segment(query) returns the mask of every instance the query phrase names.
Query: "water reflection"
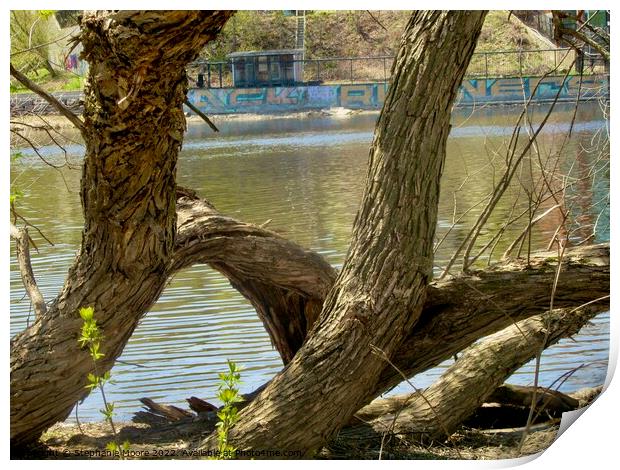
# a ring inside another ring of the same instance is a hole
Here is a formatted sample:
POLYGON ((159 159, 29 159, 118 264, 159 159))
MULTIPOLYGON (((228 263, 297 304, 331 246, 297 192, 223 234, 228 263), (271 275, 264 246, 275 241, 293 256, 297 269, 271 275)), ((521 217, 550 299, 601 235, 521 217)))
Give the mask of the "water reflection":
MULTIPOLYGON (((178 166, 178 182, 209 198, 222 212, 249 222, 262 223, 272 218, 270 227, 303 245, 323 254, 333 265, 341 266, 348 247, 351 226, 362 194, 368 156, 376 114, 361 114, 344 118, 317 116, 305 119, 233 120, 218 123, 222 133, 215 134, 202 124, 190 124, 178 166)), ((243 391, 250 391, 270 378, 282 365, 252 307, 218 274, 202 264, 177 274, 153 309, 140 323, 113 372, 116 382, 108 391, 123 420, 140 407, 136 399, 144 396, 182 406, 185 398, 194 395, 213 401, 218 372, 224 369, 226 359, 232 359, 245 366, 243 391)), ((519 108, 484 108, 474 111, 463 109, 455 112, 442 184, 438 237, 453 229, 436 254, 436 265, 445 264, 479 213, 479 207, 454 224, 454 206, 459 214, 480 201, 492 188, 519 108)), ((24 194, 19 210, 56 243, 52 248, 37 240, 41 252, 33 257, 33 265, 44 296, 49 299, 57 295, 79 243, 82 218, 78 194, 80 170, 55 171, 24 150, 25 155, 11 170, 12 181, 24 194)), ((557 157, 572 118, 573 108, 563 104, 552 117, 541 138, 539 147, 558 161, 563 171, 576 179, 569 196, 575 238, 603 241, 609 239, 609 176, 607 163, 588 150, 607 125, 597 105, 584 105, 578 113, 570 140, 557 157)), ((568 341, 555 346, 543 360, 542 385, 549 385, 569 369, 588 363, 561 386, 565 390, 602 383, 605 375, 608 346, 608 314, 602 314, 580 335, 578 344, 568 341)), ((22 330, 28 321, 29 309, 13 257, 11 263, 11 335, 22 330)), ((515 207, 507 196, 489 222, 483 241, 513 213, 526 207, 527 201, 521 196, 515 207)), ((554 213, 537 224, 532 239, 534 248, 544 247, 558 225, 558 214, 554 213)), ((100 419, 98 397, 92 396, 79 408, 82 419, 100 419)), ((522 227, 511 227, 495 249, 500 255, 522 227)), ((534 188, 535 180, 524 175, 508 196, 520 195, 521 188, 534 188)), ((441 371, 441 367, 415 378, 416 386, 427 386, 441 371)), ((530 383, 533 369, 530 364, 516 374, 513 382, 530 383)), ((74 143, 66 147, 70 158, 78 162, 82 148, 74 143)), ((50 159, 65 159, 51 146, 43 150, 50 159)), ((539 119, 546 107, 535 108, 532 119, 539 119)))

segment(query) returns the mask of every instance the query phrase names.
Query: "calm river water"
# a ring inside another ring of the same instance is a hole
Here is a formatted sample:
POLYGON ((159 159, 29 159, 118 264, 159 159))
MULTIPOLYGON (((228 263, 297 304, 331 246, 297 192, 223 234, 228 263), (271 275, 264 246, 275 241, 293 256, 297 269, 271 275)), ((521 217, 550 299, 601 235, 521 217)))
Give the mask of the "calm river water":
MULTIPOLYGON (((319 116, 301 119, 283 118, 251 121, 236 119, 220 122, 221 133, 214 134, 204 124, 190 124, 178 165, 178 182, 211 200, 220 211, 237 218, 259 224, 271 219, 270 227, 301 244, 323 254, 334 266, 341 266, 347 250, 352 222, 363 190, 369 148, 377 114, 363 114, 345 117, 319 116)), ((242 391, 247 393, 271 378, 282 365, 252 307, 217 273, 202 264, 177 274, 151 312, 142 320, 112 373, 115 384, 107 386, 108 399, 116 403, 119 419, 127 419, 140 408, 139 397, 149 397, 160 402, 185 406, 184 399, 194 395, 214 402, 218 372, 224 371, 226 359, 232 359, 244 367, 242 391)), ((55 243, 50 247, 31 229, 40 251, 33 254, 33 267, 45 299, 52 299, 59 291, 79 244, 82 221, 79 197, 80 169, 55 170, 26 150, 22 150, 25 156, 11 166, 12 185, 24 194, 17 207, 55 243)), ((487 194, 498 174, 519 107, 496 107, 483 109, 455 111, 442 184, 438 236, 442 236, 452 224, 455 202, 459 215, 487 194)), ((581 180, 573 192, 572 225, 578 228, 575 238, 589 236, 587 224, 597 223, 596 242, 609 240, 609 170, 589 171, 596 156, 590 149, 607 132, 607 123, 597 104, 584 104, 578 113, 569 142, 563 147, 559 169, 581 180)), ((580 368, 559 386, 564 392, 603 383, 608 363, 609 313, 603 313, 571 341, 564 341, 544 353, 541 384, 550 386, 569 370, 580 368)), ((540 140, 540 152, 552 155, 560 150, 572 118, 572 106, 562 104, 552 116, 540 140)), ((29 307, 19 276, 11 245, 11 336, 24 329, 28 321, 29 307)), ((436 265, 444 265, 475 219, 480 206, 461 219, 437 251, 436 265)), ((543 248, 559 222, 552 214, 537 225, 532 240, 535 248, 543 248)), ((489 224, 489 232, 501 225, 509 215, 519 184, 515 184, 510 197, 501 204, 489 224)), ((94 394, 78 408, 83 420, 101 420, 99 396, 94 394)), ((417 388, 430 384, 450 362, 412 379, 417 388)), ((533 364, 526 365, 509 380, 513 383, 530 384, 533 380, 533 364)), ((66 142, 68 161, 79 165, 83 149, 79 143, 66 142)), ((44 147, 42 153, 50 162, 63 162, 65 157, 55 146, 44 147)), ((523 226, 510 230, 495 252, 500 255, 523 226)), ((516 208, 525 207, 526 199, 521 192, 516 208)), ((533 120, 540 120, 544 106, 535 110, 533 120)), ((531 180, 521 174, 523 187, 531 186, 531 180)), ((409 386, 402 385, 396 391, 407 391, 409 386)))

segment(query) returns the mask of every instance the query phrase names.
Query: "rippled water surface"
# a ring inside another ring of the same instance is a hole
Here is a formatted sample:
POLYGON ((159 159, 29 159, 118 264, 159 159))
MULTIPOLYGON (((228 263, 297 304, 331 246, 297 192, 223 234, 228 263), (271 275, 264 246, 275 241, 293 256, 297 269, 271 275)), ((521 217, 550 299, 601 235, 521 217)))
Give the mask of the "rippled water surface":
MULTIPOLYGON (((351 226, 361 197, 376 114, 366 114, 340 118, 324 116, 301 119, 233 120, 220 122, 221 133, 215 134, 202 124, 190 124, 178 166, 178 182, 211 200, 220 211, 245 221, 261 223, 271 219, 270 228, 324 255, 334 266, 341 266, 348 246, 351 226)), ((181 406, 190 395, 214 400, 218 372, 223 371, 226 359, 233 359, 244 367, 242 392, 251 391, 272 377, 282 365, 252 307, 217 273, 202 264, 177 274, 151 312, 143 318, 112 373, 116 383, 108 387, 109 399, 115 402, 121 419, 127 419, 140 408, 140 396, 181 406)), ((78 193, 80 170, 55 170, 24 149, 24 157, 11 167, 12 185, 25 194, 19 203, 20 212, 55 242, 52 248, 34 233, 40 252, 33 255, 33 267, 46 300, 58 294, 80 241, 82 219, 78 193)), ((442 185, 438 231, 439 238, 453 225, 454 203, 459 214, 477 203, 491 188, 500 166, 496 158, 502 158, 520 108, 496 108, 455 111, 442 185)), ((563 153, 558 163, 562 171, 579 175, 584 182, 573 191, 575 222, 584 226, 597 222, 596 242, 609 240, 608 207, 609 174, 604 170, 588 176, 595 155, 589 150, 606 131, 607 122, 595 103, 583 106, 572 126, 572 106, 560 106, 542 133, 539 150, 546 154, 563 153), (569 128, 573 134, 567 143, 563 141, 569 128)), ((542 385, 550 385, 573 368, 580 368, 559 387, 567 391, 603 383, 607 369, 609 313, 601 314, 572 341, 563 341, 545 353, 542 369, 542 385)), ((25 299, 12 248, 11 269, 11 336, 22 330, 29 320, 29 302, 25 299)), ((459 221, 438 250, 435 262, 439 266, 445 263, 472 224, 479 209, 474 209, 459 221)), ((535 248, 543 248, 559 222, 553 214, 538 224, 531 240, 535 248)), ((91 396, 79 408, 81 419, 100 419, 98 396, 91 396)), ((507 197, 489 222, 489 231, 501 226, 513 207, 507 197)), ((512 383, 530 384, 533 379, 533 364, 528 364, 511 379, 512 383)), ((443 370, 443 366, 414 378, 415 386, 426 386, 443 370)), ((79 164, 83 149, 79 142, 65 145, 69 160, 79 164)), ((56 164, 66 157, 57 148, 50 146, 43 149, 43 157, 56 164)), ((497 245, 496 253, 501 254, 522 227, 518 227, 497 245)), ((545 108, 540 107, 533 117, 536 124, 545 108)), ((521 194, 517 207, 523 207, 526 202, 521 194)), ((510 194, 518 195, 517 185, 510 194)), ((583 238, 590 234, 584 227, 583 238)))

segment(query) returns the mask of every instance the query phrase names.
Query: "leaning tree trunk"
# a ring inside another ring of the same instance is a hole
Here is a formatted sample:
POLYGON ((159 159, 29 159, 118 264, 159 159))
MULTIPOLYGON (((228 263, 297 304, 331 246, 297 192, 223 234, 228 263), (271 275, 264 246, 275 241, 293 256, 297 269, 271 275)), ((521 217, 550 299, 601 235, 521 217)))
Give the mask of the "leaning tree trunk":
MULTIPOLYGON (((250 405, 242 411, 239 424, 231 431, 231 440, 239 449, 295 449, 309 453, 326 441, 367 401, 369 392, 374 388, 386 363, 371 351, 377 347, 388 355, 396 351, 418 318, 424 303, 426 286, 432 276, 433 240, 436 224, 440 177, 450 125, 451 107, 474 49, 485 17, 485 12, 434 12, 414 12, 407 27, 393 69, 393 77, 377 127, 370 154, 369 172, 361 208, 354 223, 351 246, 345 264, 325 302, 321 315, 303 346, 288 365, 250 405)), ((216 438, 212 435, 204 444, 208 447, 216 447, 216 438)))
POLYGON ((462 355, 440 378, 424 391, 413 395, 407 403, 393 413, 385 414, 368 423, 379 433, 387 432, 414 435, 423 440, 431 440, 449 437, 463 421, 473 414, 510 375, 539 354, 541 350, 557 343, 560 339, 576 334, 598 311, 597 307, 587 306, 582 308, 570 309, 558 309, 523 320, 489 337, 465 350, 462 355))
POLYGON ((81 324, 78 308, 92 305, 104 335, 103 350, 105 357, 97 371, 101 374, 111 367, 141 318, 158 298, 167 280, 167 269, 174 247, 176 227, 175 202, 175 168, 185 128, 182 106, 187 88, 185 65, 195 58, 205 43, 215 37, 231 13, 212 11, 134 12, 92 12, 84 15, 81 37, 85 57, 90 63, 89 79, 85 91, 85 130, 86 152, 81 183, 81 195, 85 220, 81 249, 60 295, 32 326, 14 338, 11 344, 11 443, 16 446, 33 441, 49 426, 66 418, 77 401, 86 395, 86 378, 92 367, 88 352, 78 347, 77 339, 81 324))

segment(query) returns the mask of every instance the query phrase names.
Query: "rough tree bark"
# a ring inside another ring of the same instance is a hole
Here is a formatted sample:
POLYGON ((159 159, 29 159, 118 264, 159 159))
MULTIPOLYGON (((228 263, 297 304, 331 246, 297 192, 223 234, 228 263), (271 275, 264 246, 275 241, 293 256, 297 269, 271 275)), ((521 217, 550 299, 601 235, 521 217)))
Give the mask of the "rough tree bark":
POLYGON ((85 91, 84 121, 86 149, 81 186, 81 196, 85 221, 81 248, 61 292, 43 316, 11 341, 11 443, 17 445, 34 441, 49 426, 66 418, 77 400, 85 395, 86 378, 92 366, 87 352, 78 347, 77 339, 81 323, 78 313, 80 307, 93 306, 105 337, 102 373, 111 367, 141 318, 158 298, 167 281, 167 268, 173 251, 176 229, 175 200, 175 169, 185 127, 182 105, 186 95, 185 65, 195 58, 206 42, 215 37, 231 13, 212 11, 148 12, 92 12, 84 14, 81 37, 85 57, 90 63, 89 79, 85 91))
MULTIPOLYGON (((393 69, 393 78, 379 119, 370 153, 369 172, 361 207, 354 223, 351 246, 344 265, 307 340, 289 364, 242 413, 240 421, 231 434, 232 442, 240 449, 294 449, 309 453, 326 441, 367 401, 369 392, 374 389, 385 364, 382 359, 373 355, 371 347, 377 347, 391 355, 399 346, 418 318, 424 303, 426 286, 432 276, 432 252, 437 213, 440 179, 449 127, 452 104, 476 44, 486 12, 433 12, 414 12, 406 30, 393 69)), ((212 435, 204 444, 208 447, 217 447, 212 435)))
MULTIPOLYGON (((91 63, 91 80, 87 93, 85 129, 87 148, 82 185, 85 225, 82 247, 63 290, 40 321, 13 339, 11 353, 11 444, 33 442, 45 428, 66 417, 74 403, 84 395, 85 375, 90 371, 88 355, 77 348, 78 307, 92 304, 105 332, 106 370, 121 352, 138 321, 157 298, 170 275, 196 262, 207 263, 227 276, 233 285, 253 303, 284 363, 294 362, 243 415, 249 418, 234 432, 244 448, 294 447, 312 450, 363 405, 400 380, 400 376, 380 359, 369 355, 369 344, 382 347, 409 376, 433 366, 482 337, 545 308, 555 269, 553 255, 545 254, 529 268, 518 262, 440 282, 427 290, 439 179, 447 135, 451 103, 473 48, 484 14, 419 12, 412 18, 395 67, 396 74, 374 140, 364 204, 356 221, 353 246, 340 278, 324 259, 266 229, 225 217, 190 191, 179 190, 175 225, 174 167, 184 128, 181 106, 185 91, 184 65, 221 27, 229 12, 130 12, 117 14, 92 13, 85 16, 84 32, 85 52, 91 63), (512 296, 504 295, 507 279, 512 283, 512 296), (309 419, 305 429, 289 425, 309 419), (331 289, 321 320, 316 320, 331 289)), ((556 298, 556 307, 575 306, 609 293, 609 247, 579 249, 570 255, 556 298), (593 289, 579 289, 588 282, 593 289)))
POLYGON ((269 230, 222 215, 207 201, 199 198, 191 191, 184 189, 179 191, 178 210, 178 234, 169 274, 197 263, 206 263, 226 276, 234 287, 251 302, 285 365, 289 362, 302 344, 319 314, 325 298, 336 278, 336 272, 323 257, 292 242, 269 230))
POLYGON ((465 350, 462 356, 435 382, 420 394, 412 395, 410 400, 396 412, 384 414, 368 423, 379 433, 392 432, 399 434, 415 434, 419 439, 431 440, 448 437, 515 371, 535 357, 541 349, 553 345, 562 338, 576 334, 599 310, 590 306, 579 309, 559 309, 523 320, 489 337, 465 350))

